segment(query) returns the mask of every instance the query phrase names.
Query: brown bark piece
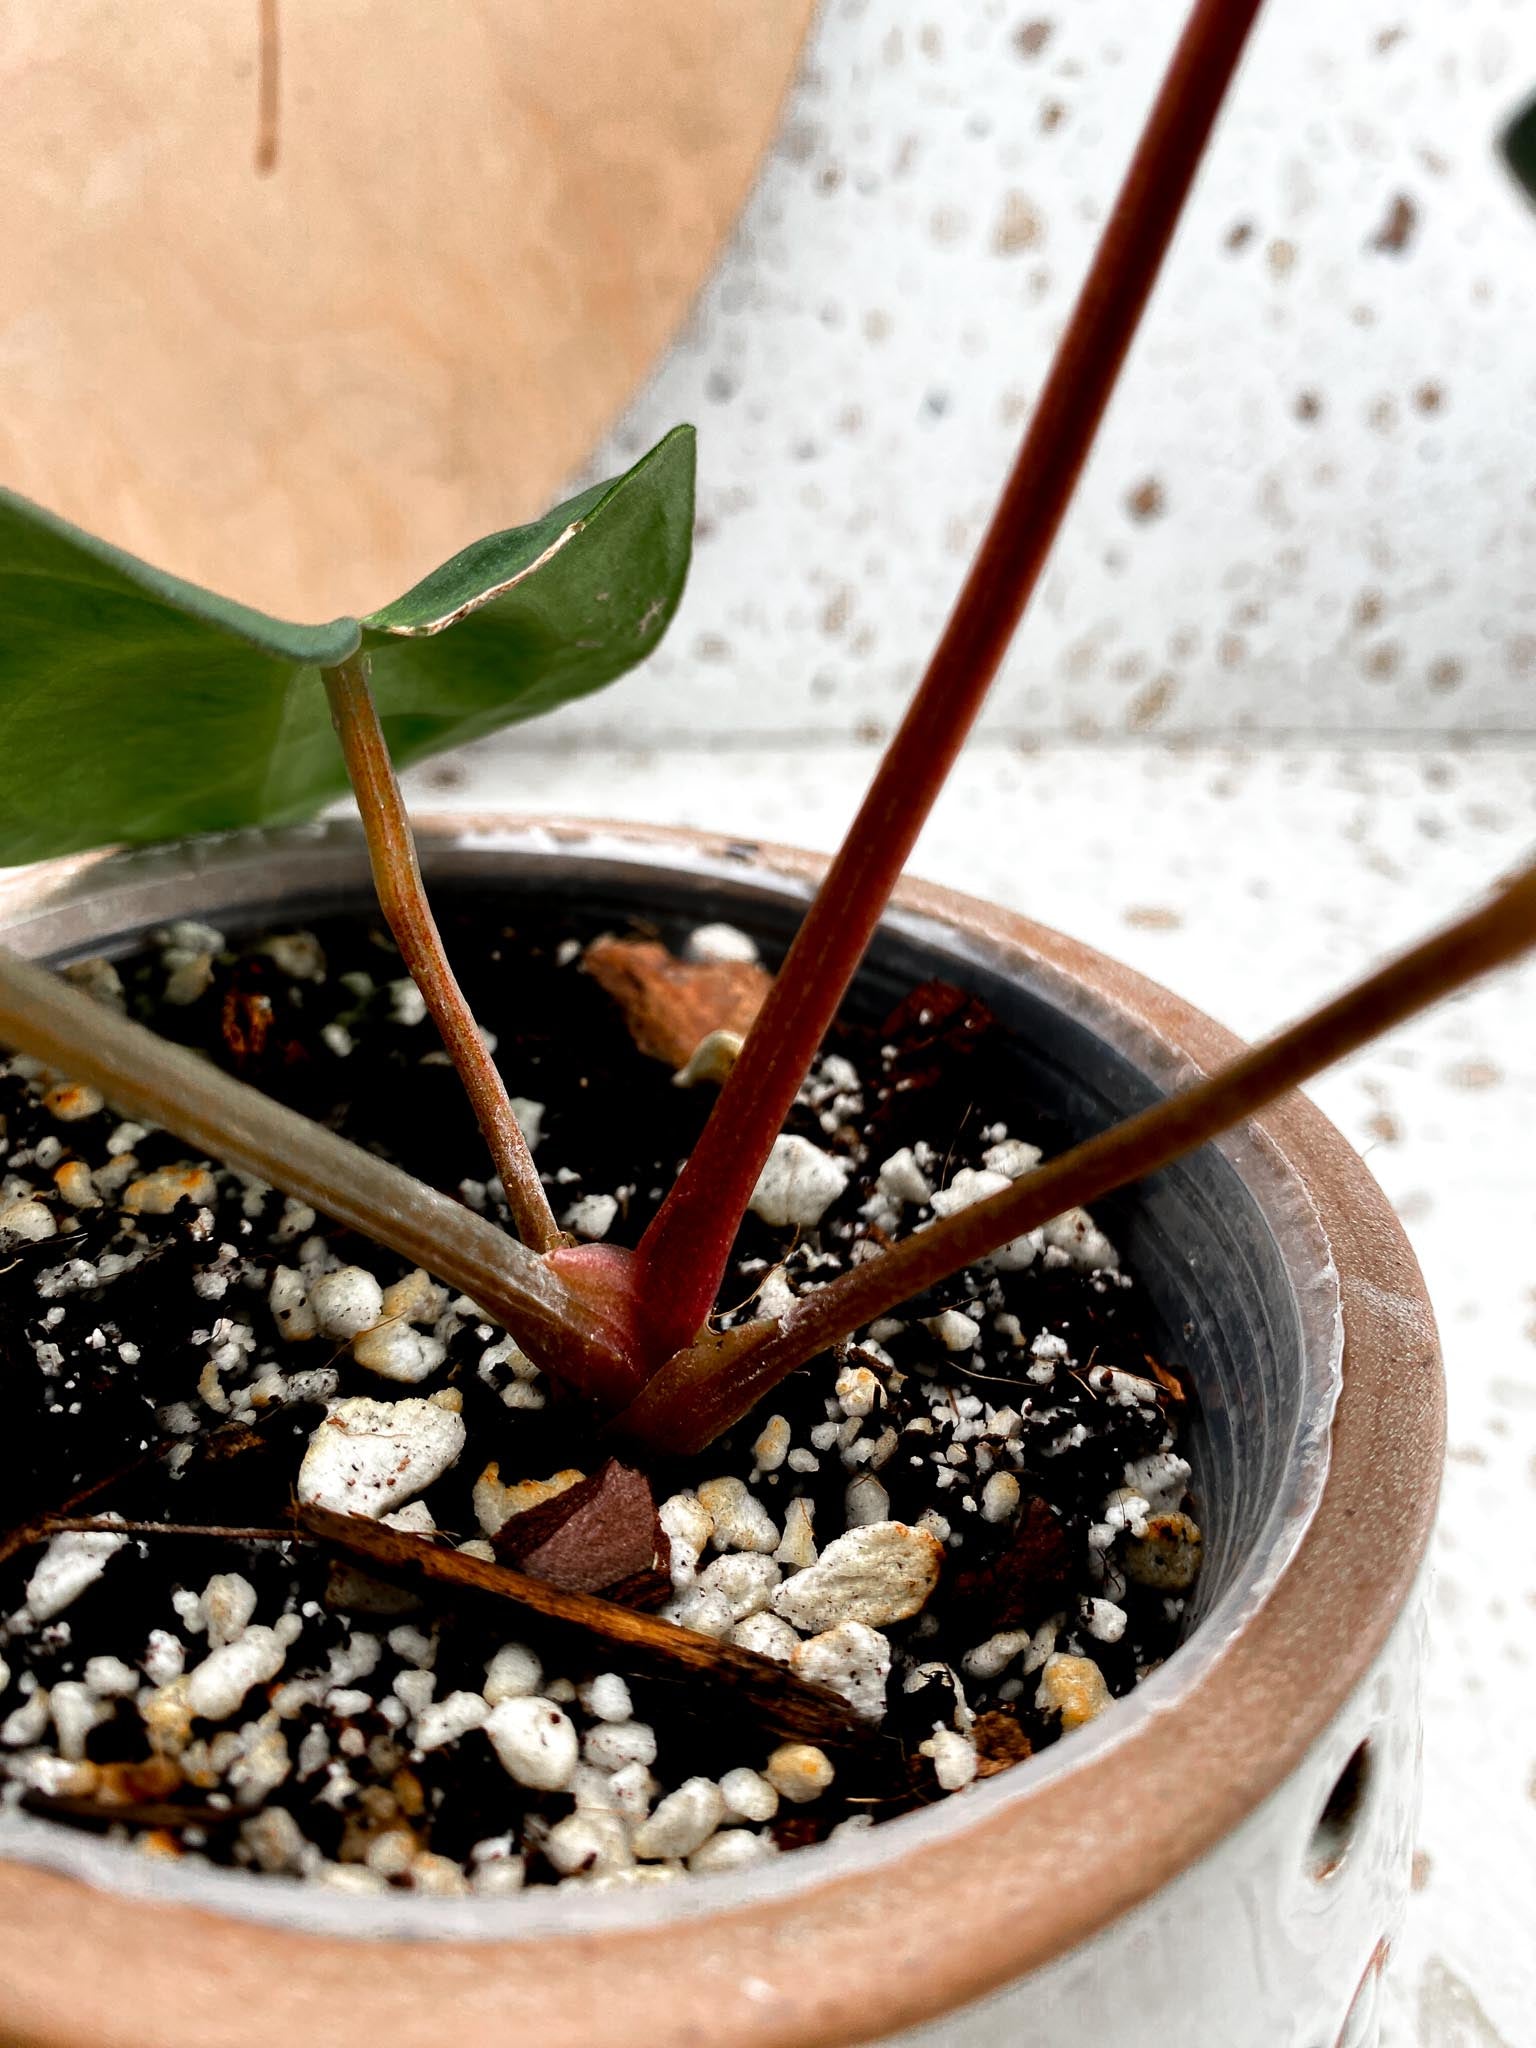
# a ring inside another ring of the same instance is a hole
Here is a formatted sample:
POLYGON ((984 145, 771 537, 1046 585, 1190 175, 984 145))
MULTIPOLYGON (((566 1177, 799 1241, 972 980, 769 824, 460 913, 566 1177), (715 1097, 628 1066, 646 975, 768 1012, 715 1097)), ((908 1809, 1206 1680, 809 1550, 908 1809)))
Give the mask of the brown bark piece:
POLYGON ((360 1559, 378 1571, 466 1599, 494 1599, 530 1618, 581 1637, 590 1652, 612 1668, 712 1685, 733 1696, 743 1714, 779 1735, 825 1746, 879 1750, 882 1738, 834 1693, 799 1678, 771 1659, 588 1593, 568 1591, 503 1565, 494 1564, 367 1518, 306 1505, 299 1509, 300 1524, 315 1538, 360 1559))
POLYGON ((243 1070, 245 1066, 262 1058, 273 1021, 273 1006, 269 996, 253 989, 232 985, 225 991, 221 1013, 221 1036, 237 1068, 243 1070))
POLYGON ((685 1065, 703 1038, 719 1029, 745 1035, 754 1021, 772 979, 759 964, 744 962, 689 962, 678 959, 659 942, 603 936, 586 948, 582 966, 621 1007, 638 1050, 677 1069, 685 1065))
POLYGON ((528 1511, 511 1516, 491 1542, 499 1561, 567 1590, 597 1593, 657 1568, 662 1533, 658 1528, 650 1483, 642 1472, 611 1457, 594 1474, 528 1511))
POLYGON ((996 1032, 996 1019, 983 1001, 940 979, 930 979, 907 993, 885 1020, 884 1035, 900 1048, 895 1062, 886 1071, 886 1085, 907 1094, 934 1086, 957 1062, 970 1056, 996 1032))
POLYGON ((956 1575, 953 1598, 980 1624, 993 1631, 1035 1626, 1056 1608, 1071 1579, 1074 1559, 1063 1521, 1045 1501, 1035 1495, 1026 1501, 1007 1549, 988 1563, 956 1575))
POLYGON ((1144 1361, 1150 1373, 1173 1402, 1183 1405, 1187 1399, 1185 1388, 1175 1374, 1149 1354, 1143 1353, 1144 1361))
POLYGON ((88 1796, 52 1795, 29 1789, 23 1793, 20 1802, 24 1809, 38 1815, 105 1827, 124 1825, 157 1830, 194 1826, 205 1829, 236 1825, 244 1816, 235 1808, 157 1800, 102 1800, 88 1796))
POLYGON ((969 1732, 978 1752, 977 1776, 981 1778, 991 1777, 1030 1757, 1033 1752, 1032 1741, 1011 1714, 996 1709, 978 1715, 969 1732))

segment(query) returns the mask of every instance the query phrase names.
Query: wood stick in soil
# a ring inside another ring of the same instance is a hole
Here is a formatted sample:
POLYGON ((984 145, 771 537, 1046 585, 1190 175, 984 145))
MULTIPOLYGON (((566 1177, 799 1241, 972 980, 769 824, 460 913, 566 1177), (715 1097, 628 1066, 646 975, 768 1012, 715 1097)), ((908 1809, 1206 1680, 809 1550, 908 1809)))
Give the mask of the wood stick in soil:
POLYGON ((359 655, 323 673, 331 711, 362 821, 379 905, 408 970, 424 1000, 468 1096, 504 1190, 518 1235, 532 1250, 543 1253, 565 1243, 503 1083, 453 971, 428 901, 411 827, 369 685, 367 657, 359 655))
POLYGON ((305 1533, 293 1526, 201 1524, 51 1514, 38 1518, 34 1540, 41 1540, 59 1533, 115 1533, 132 1538, 145 1537, 189 1538, 240 1544, 280 1544, 306 1541, 305 1533))
POLYGON ((669 1360, 614 1425, 615 1433, 641 1444, 664 1444, 670 1454, 695 1454, 744 1415, 788 1374, 857 1329, 1052 1218, 1146 1177, 1196 1149, 1394 1026, 1536 946, 1536 865, 1502 886, 1489 902, 1206 1079, 1091 1138, 1016 1181, 1012 1187, 927 1227, 805 1296, 775 1324, 764 1321, 705 1338, 669 1360))
POLYGON ((122 1481, 135 1475, 154 1460, 156 1452, 146 1451, 81 1488, 70 1496, 55 1509, 33 1517, 0 1535, 0 1566, 19 1551, 41 1540, 45 1523, 57 1524, 122 1481))
POLYGON ((840 1748, 878 1746, 881 1738, 871 1724, 860 1720, 836 1694, 802 1680, 771 1659, 590 1594, 574 1592, 365 1518, 310 1506, 299 1509, 301 1525, 318 1540, 350 1554, 382 1574, 420 1581, 458 1598, 497 1600, 541 1621, 583 1637, 601 1660, 654 1678, 684 1680, 731 1694, 743 1712, 776 1734, 840 1748))
POLYGON ((50 1795, 33 1790, 23 1793, 20 1803, 26 1811, 43 1818, 59 1819, 105 1828, 117 1825, 155 1829, 211 1828, 234 1826, 249 1818, 249 1810, 205 1806, 180 1805, 170 1801, 101 1801, 82 1795, 50 1795))
POLYGON ((636 1384, 626 1335, 589 1303, 580 1299, 540 1257, 464 1205, 218 1069, 211 1062, 94 1001, 53 973, 0 947, 0 1043, 33 1056, 63 1075, 98 1088, 121 1112, 166 1129, 205 1155, 268 1183, 396 1253, 467 1295, 560 1379, 601 1401, 636 1384))
POLYGON ((998 506, 928 670, 799 931, 697 1145, 639 1247, 643 1313, 657 1357, 689 1342, 711 1311, 732 1245, 761 1169, 985 696, 1050 552, 1150 294, 1261 0, 1196 0, 1133 158, 998 506))

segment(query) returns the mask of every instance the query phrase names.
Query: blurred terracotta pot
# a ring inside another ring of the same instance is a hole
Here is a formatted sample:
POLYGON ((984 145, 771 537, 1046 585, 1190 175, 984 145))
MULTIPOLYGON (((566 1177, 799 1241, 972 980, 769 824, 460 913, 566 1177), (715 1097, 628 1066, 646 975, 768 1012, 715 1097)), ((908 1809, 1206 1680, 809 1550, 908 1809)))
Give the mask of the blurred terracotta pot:
POLYGON ((0 295, 6 371, 0 471, 5 484, 163 567, 280 614, 319 620, 384 604, 469 540, 542 513, 655 362, 704 279, 768 144, 813 0, 455 0, 445 7, 412 0, 180 0, 10 0, 0 17, 0 227, 6 252, 0 295))
MULTIPOLYGON (((1202 1403, 1193 1452, 1208 1556, 1190 1639, 1132 1698, 1021 1769, 856 1839, 802 1850, 755 1870, 637 1894, 527 1894, 509 1901, 343 1897, 242 1873, 165 1865, 34 1820, 6 1822, 0 1871, 0 2039, 34 2048, 262 2048, 282 2039, 324 2040, 332 2048, 490 2048, 514 2037, 547 2048, 676 2048, 717 2039, 745 2048, 823 2048, 868 2040, 924 2048, 1080 2041, 1102 2048, 1171 2040, 1233 2048, 1357 2048, 1376 2039, 1375 1990, 1406 1898, 1417 1787, 1420 1570, 1435 1505, 1443 1442, 1442 1390, 1433 1320, 1404 1238, 1363 1163, 1314 1107, 1298 1096, 1134 1193, 1113 1226, 1191 1370, 1202 1403)), ((1093 1127, 1232 1052, 1229 1034, 1166 992, 1070 940, 970 899, 911 883, 878 938, 854 1000, 873 1005, 932 972, 975 988, 1011 1028, 1023 1078, 1067 1125, 1093 1127)), ((368 901, 366 861, 355 829, 332 825, 32 869, 0 891, 0 930, 21 951, 60 960, 126 948, 171 916, 210 917, 229 930, 368 901)), ((658 830, 488 819, 428 822, 423 861, 434 887, 535 894, 667 920, 727 917, 772 938, 791 928, 819 862, 803 854, 658 830)))

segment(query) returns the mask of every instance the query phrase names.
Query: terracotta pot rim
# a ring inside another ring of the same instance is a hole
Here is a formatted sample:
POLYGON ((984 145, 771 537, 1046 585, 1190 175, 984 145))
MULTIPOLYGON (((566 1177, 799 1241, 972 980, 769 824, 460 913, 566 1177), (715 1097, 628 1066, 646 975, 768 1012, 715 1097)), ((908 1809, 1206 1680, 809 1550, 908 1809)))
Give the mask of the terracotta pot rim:
MULTIPOLYGON (((228 1912, 136 1901, 123 1892, 87 1894, 97 1939, 142 1950, 158 1932, 216 1947, 219 1965, 291 1974, 300 1955, 314 2014, 351 1978, 345 2042, 413 2016, 426 2043, 447 1985, 497 1981, 544 2043, 592 2042, 624 2033, 635 1987, 651 1980, 669 2008, 649 2014, 654 2042, 681 2042, 700 2019, 754 2044, 867 2039, 968 2000, 1083 1941, 1204 1853, 1277 1787, 1339 1711, 1377 1654, 1417 1572, 1434 1513, 1443 1431, 1434 1328, 1417 1270, 1384 1199, 1353 1150, 1306 1100, 1292 1096, 1243 1134, 1243 1147, 1303 1190, 1333 1253, 1346 1364, 1328 1474, 1309 1519, 1239 1638, 1195 1659, 1192 1643, 1121 1708, 1023 1773, 849 1843, 800 1852, 762 1872, 651 1893, 584 1898, 580 1915, 504 1907, 505 1926, 423 1942, 393 1930, 361 1974, 354 1940, 290 1934, 228 1912), (926 1900, 935 1921, 901 1926, 906 1968, 892 1969, 892 1943, 851 1938, 926 1900), (1308 1658, 1305 1696, 1281 1685, 1300 1653, 1308 1658), (366 1983, 393 1979, 385 2005, 369 2017, 366 1983), (1052 1880, 1052 1862, 1087 1879, 1076 1887, 1052 1880), (970 1930, 965 1944, 947 1937, 959 1918, 970 1930)), ((1237 1041, 1156 985, 1029 921, 947 890, 904 883, 900 910, 963 937, 995 964, 1010 960, 1054 981, 1070 980, 1186 1068, 1224 1058, 1237 1041)), ((824 862, 792 849, 667 828, 453 815, 420 821, 423 840, 576 852, 706 873, 810 882, 824 862)), ((80 1888, 30 1867, 0 1866, 0 1924, 46 1922, 48 1907, 79 1913, 80 1888)), ((44 895, 97 893, 94 855, 0 883, 0 920, 15 926, 44 895)), ((149 2039, 77 2016, 56 2036, 0 1995, 0 2022, 23 2039, 149 2039)), ((282 836, 296 846, 356 844, 355 828, 324 826, 282 836)), ((208 2014, 151 2038, 207 2042, 208 2014)), ((268 842, 237 834, 208 848, 227 857, 268 842)), ((0 1931, 0 1965, 13 1941, 0 1931)))

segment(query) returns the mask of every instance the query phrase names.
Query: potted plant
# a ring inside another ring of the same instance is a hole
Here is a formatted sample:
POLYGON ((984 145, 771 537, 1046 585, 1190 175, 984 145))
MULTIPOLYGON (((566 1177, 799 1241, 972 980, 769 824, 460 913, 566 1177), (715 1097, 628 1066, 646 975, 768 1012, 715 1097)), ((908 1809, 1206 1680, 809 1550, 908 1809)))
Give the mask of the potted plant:
MULTIPOLYGON (((205 1353, 197 1398, 164 1401, 148 1451, 12 1528, 8 1562, 32 1558, 10 1636, 23 1677, 4 1740, 34 1760, 18 1851, 97 1884, 6 1868, 6 2028, 19 2039, 197 2039, 297 2025, 434 2038, 446 2000, 471 2038, 518 2023, 557 2040, 687 2039, 711 2023, 767 2043, 882 2038, 1012 1985, 955 2038, 1003 2038, 1025 2014, 1122 2038, 1153 2016, 1228 2040, 1368 2038, 1371 1993, 1401 1896, 1412 1789, 1413 1587, 1432 1511, 1440 1441, 1433 1330, 1404 1244, 1360 1165, 1306 1104, 1271 1099, 1353 1044, 1530 943, 1532 878, 1256 1052, 1081 949, 974 905, 909 889, 868 952, 902 865, 1054 536, 1254 9, 1201 0, 1179 51, 988 541, 911 714, 771 983, 754 954, 784 948, 808 864, 777 851, 564 829, 559 858, 529 835, 427 836, 428 878, 498 878, 519 931, 516 1077, 543 1061, 575 1091, 605 1078, 611 1106, 558 1215, 533 1157, 534 1098, 511 1101, 432 921, 384 739, 403 757, 608 679, 654 644, 681 593, 692 482, 687 432, 533 528, 485 541, 367 620, 296 629, 191 590, 13 503, 4 526, 19 633, 6 764, 15 856, 303 814, 333 786, 319 675, 362 812, 367 862, 402 960, 388 1030, 437 1020, 496 1169, 451 1197, 213 1065, 209 1051, 328 1116, 337 1073, 382 1031, 378 949, 356 916, 365 850, 350 834, 226 842, 21 882, 0 973, 0 1034, 24 1054, 2 1230, 38 1283, 27 1341, 42 1376, 76 1373, 74 1295, 114 1388, 157 1369, 101 1296, 145 1267, 157 1344, 205 1353), (120 1554, 145 1558, 176 1611, 137 1661, 72 1635, 120 1554), (1129 1358, 1116 1253, 1081 1207, 1182 1160, 1119 1216, 1157 1328, 1181 1356, 1129 1358), (488 1395, 583 1465, 452 1477, 488 1395), (330 1341, 315 1369, 270 1371, 255 1324, 215 1309, 256 1271, 273 1342, 330 1341), (173 1045, 122 1014, 123 975, 96 965, 92 1000, 21 958, 98 959, 106 946, 173 1045), (327 1241, 324 1218, 408 1262, 389 1288, 327 1241), (1017 1313, 1035 1265, 1078 1281, 1037 1333, 1017 1313), (591 928, 628 915, 692 940, 697 959, 591 928), (1070 1142, 1042 1168, 1012 1119, 1030 1101, 1070 1142), (165 1565, 173 1542, 234 1546, 243 1569, 165 1565), (101 1165, 41 1125, 109 1122, 101 1165), (92 721, 90 746, 38 687, 58 677, 92 721), (285 1787, 311 1779, 322 1835, 304 1835, 285 1787), (940 1106, 962 1063, 985 1124, 940 1106), (692 1117, 697 1141, 669 1186, 665 1151, 692 1117), (620 1102, 648 1143, 627 1156, 611 1130, 620 1102), (479 1832, 513 1780, 517 1829, 479 1832), (255 1497, 270 1504, 261 1525, 205 1511, 255 1497), (353 1368, 425 1392, 353 1393, 353 1368), (298 1516, 270 1507, 274 1468, 297 1490, 298 1516), (196 1156, 135 1159, 162 1130, 196 1156), (306 1626, 326 1657, 287 1676, 306 1626), (206 1509, 178 1522, 167 1471, 206 1509), (1233 1155, 1206 1142, 1259 1110, 1233 1155), (1262 1940, 1237 1939, 1260 1892, 1262 1940), (1185 1501, 1192 1455, 1204 1538, 1185 1501)), ((459 916, 488 991, 506 939, 482 898, 459 916)), ((438 1137, 378 1123, 363 1134, 397 1154, 438 1137)), ((401 1064, 384 1057, 370 1083, 376 1115, 401 1064)))

